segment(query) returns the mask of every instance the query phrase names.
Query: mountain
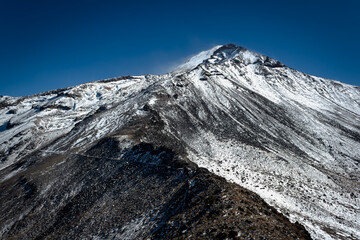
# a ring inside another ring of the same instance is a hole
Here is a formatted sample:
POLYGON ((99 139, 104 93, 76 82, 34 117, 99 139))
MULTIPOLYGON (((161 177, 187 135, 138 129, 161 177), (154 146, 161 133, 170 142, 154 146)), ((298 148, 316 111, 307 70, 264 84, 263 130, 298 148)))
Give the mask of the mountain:
POLYGON ((212 48, 193 57, 170 73, 161 75, 128 76, 94 82, 20 98, 4 96, 0 97, 0 204, 0 233, 2 238, 31 239, 76 238, 121 239, 311 239, 360 239, 360 87, 309 75, 295 70, 271 58, 231 44, 212 48))

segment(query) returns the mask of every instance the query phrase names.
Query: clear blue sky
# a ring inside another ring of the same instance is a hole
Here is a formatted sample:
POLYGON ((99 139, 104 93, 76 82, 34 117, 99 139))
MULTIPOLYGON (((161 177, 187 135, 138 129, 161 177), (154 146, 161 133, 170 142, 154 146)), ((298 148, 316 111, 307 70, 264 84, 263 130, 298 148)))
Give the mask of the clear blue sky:
POLYGON ((62 87, 71 86, 85 82, 125 75, 162 74, 191 55, 219 44, 234 43, 282 61, 286 65, 310 74, 337 80, 355 85, 360 85, 360 1, 355 0, 341 1, 310 1, 306 0, 298 1, 195 1, 155 1, 97 1, 93 0, 75 1, 0 0, 0 95, 22 96, 62 87))

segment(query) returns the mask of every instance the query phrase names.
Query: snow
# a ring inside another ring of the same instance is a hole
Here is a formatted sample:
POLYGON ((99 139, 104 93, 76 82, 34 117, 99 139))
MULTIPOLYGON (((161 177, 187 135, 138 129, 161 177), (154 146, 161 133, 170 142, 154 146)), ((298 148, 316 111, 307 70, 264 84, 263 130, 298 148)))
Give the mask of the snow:
POLYGON ((294 157, 290 158, 286 156, 286 164, 278 158, 278 154, 266 152, 243 144, 235 141, 220 141, 211 133, 207 132, 203 132, 196 141, 189 144, 191 146, 196 146, 195 150, 189 148, 190 155, 190 159, 201 167, 207 168, 214 173, 224 177, 231 182, 234 182, 246 188, 259 194, 264 200, 284 213, 290 213, 290 220, 305 223, 312 234, 317 236, 321 239, 332 239, 326 232, 313 229, 313 222, 335 226, 339 229, 352 233, 355 237, 358 233, 356 227, 349 227, 344 223, 338 221, 338 218, 346 219, 355 226, 359 225, 358 213, 353 211, 352 208, 359 210, 359 202, 352 202, 346 193, 341 190, 333 181, 315 167, 303 164, 301 159, 294 157), (333 199, 324 198, 327 202, 322 202, 324 192, 333 199), (341 205, 351 205, 352 207, 348 209, 344 209, 341 205), (291 189, 283 186, 291 185, 291 189), (205 145, 210 143, 210 147, 205 145), (310 195, 310 199, 305 197, 310 195))
POLYGON ((248 50, 244 51, 243 51, 241 55, 242 59, 244 59, 246 65, 247 64, 252 64, 254 63, 259 59, 257 55, 252 52, 248 50))
MULTIPOLYGON (((151 230, 154 225, 149 216, 144 215, 144 216, 130 222, 125 223, 119 231, 118 230, 119 233, 110 234, 109 238, 114 239, 123 239, 125 240, 140 239, 151 230)), ((103 238, 98 238, 101 239, 103 238)))
POLYGON ((150 106, 151 105, 154 105, 155 104, 157 99, 155 98, 151 98, 149 101, 150 106))
POLYGON ((175 68, 172 72, 175 73, 185 72, 189 71, 193 69, 200 64, 205 60, 209 58, 215 51, 221 47, 221 45, 219 45, 214 47, 209 50, 200 52, 200 53, 192 57, 183 64, 175 68))
MULTIPOLYGON (((15 159, 25 155, 37 149, 59 137, 68 133, 80 122, 85 118, 95 113, 101 106, 108 105, 111 107, 111 102, 120 102, 126 100, 130 94, 134 94, 144 88, 150 85, 152 81, 147 81, 147 77, 135 77, 130 79, 122 79, 117 81, 102 83, 95 82, 83 84, 66 90, 59 96, 55 94, 51 94, 37 95, 24 98, 19 104, 1 109, 0 116, 0 121, 5 127, 8 121, 16 125, 12 128, 1 132, 0 139, 0 153, 6 154, 13 146, 18 146, 18 150, 9 154, 6 161, 0 164, 0 170, 14 163, 15 159), (71 110, 66 110, 54 108, 51 106, 62 106, 67 107, 71 110), (15 109, 17 114, 6 114, 11 109, 15 109), (29 150, 29 142, 34 143, 29 150), (36 141, 33 140, 35 135, 36 141)), ((94 136, 99 138, 112 129, 106 127, 106 122, 105 120, 93 125, 100 130, 97 130, 94 136)), ((6 98, 13 103, 15 100, 11 98, 6 98)), ((84 140, 80 138, 77 143, 78 144, 84 140)))

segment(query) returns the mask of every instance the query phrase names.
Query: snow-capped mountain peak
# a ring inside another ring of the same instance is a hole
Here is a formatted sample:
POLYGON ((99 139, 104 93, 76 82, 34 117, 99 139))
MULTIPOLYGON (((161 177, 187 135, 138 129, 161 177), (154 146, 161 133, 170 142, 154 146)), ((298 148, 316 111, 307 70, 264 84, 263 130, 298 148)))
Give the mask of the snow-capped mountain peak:
POLYGON ((239 64, 241 63, 245 65, 254 64, 259 64, 270 67, 284 67, 285 65, 276 60, 270 58, 264 55, 254 52, 243 47, 232 44, 228 44, 224 45, 219 45, 214 47, 210 49, 199 53, 189 59, 184 63, 175 68, 172 72, 174 74, 180 74, 188 72, 192 70, 198 66, 202 64, 217 64, 229 61, 233 61, 239 64))
POLYGON ((280 67, 286 66, 276 60, 250 50, 243 47, 232 44, 226 44, 217 49, 206 62, 213 63, 221 63, 227 61, 233 61, 237 63, 242 63, 246 65, 253 64, 258 64, 267 66, 280 67))
MULTIPOLYGON (((232 44, 227 44, 199 53, 177 68, 171 74, 123 77, 88 83, 73 87, 20 98, 0 97, 0 183, 9 187, 7 199, 3 199, 3 212, 11 212, 13 217, 0 222, 0 236, 13 226, 34 226, 27 224, 38 212, 34 213, 47 197, 48 192, 60 200, 55 205, 50 201, 46 212, 58 213, 54 206, 62 207, 82 190, 85 195, 92 189, 76 177, 76 172, 85 165, 92 170, 92 176, 83 171, 86 180, 98 175, 98 168, 103 166, 99 160, 105 152, 108 159, 116 160, 137 143, 148 143, 157 146, 164 146, 172 151, 150 151, 164 156, 173 151, 181 157, 256 193, 291 219, 304 225, 314 239, 360 239, 360 167, 360 88, 296 71, 271 58, 232 44), (25 203, 22 212, 8 199, 20 199, 12 192, 21 191, 22 186, 30 197, 31 193, 39 200, 25 203), (117 141, 118 147, 109 149, 109 138, 117 141), (68 189, 66 184, 72 184, 72 180, 76 181, 69 190, 61 193, 56 189, 68 189), (101 151, 96 147, 102 142, 106 149, 101 151), (36 185, 36 193, 28 192, 32 185, 36 185), (21 180, 21 176, 27 176, 27 180, 21 180), (24 221, 17 225, 18 218, 24 221)), ((127 185, 125 181, 108 181, 116 186, 127 185)), ((60 217, 73 216, 67 207, 60 217)), ((14 227, 7 237, 22 232, 14 227)), ((137 218, 135 222, 143 222, 144 215, 137 218)), ((124 167, 134 156, 127 156, 124 167)), ((101 173, 107 176, 109 169, 101 173)), ((215 203, 212 198, 206 202, 215 203)), ((193 182, 185 187, 191 188, 193 182)), ((163 158, 153 157, 157 161, 163 158)), ((117 202, 114 206, 124 204, 117 202)), ((245 214, 241 211, 235 214, 245 214)))

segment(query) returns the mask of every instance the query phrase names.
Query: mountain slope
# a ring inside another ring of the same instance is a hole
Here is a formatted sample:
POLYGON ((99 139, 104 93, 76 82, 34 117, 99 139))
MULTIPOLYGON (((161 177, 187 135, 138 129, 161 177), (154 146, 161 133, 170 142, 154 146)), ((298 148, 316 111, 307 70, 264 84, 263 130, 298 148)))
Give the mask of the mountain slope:
MULTIPOLYGON (((1 199, 4 206, 12 202, 16 191, 11 190, 11 184, 27 189, 29 180, 45 174, 50 180, 38 183, 42 198, 48 198, 50 189, 54 196, 69 194, 59 206, 79 196, 78 191, 90 186, 81 181, 75 187, 59 191, 57 185, 64 186, 53 174, 77 181, 70 169, 76 170, 82 167, 81 159, 85 158, 84 164, 90 164, 99 158, 106 158, 111 162, 123 160, 127 153, 142 143, 149 143, 157 148, 161 146, 172 151, 186 163, 197 169, 195 163, 228 180, 259 194, 264 200, 290 218, 303 224, 314 239, 360 239, 359 165, 360 157, 360 88, 346 84, 308 75, 292 69, 273 59, 230 44, 203 52, 171 73, 159 76, 150 75, 118 78, 84 84, 74 87, 22 98, 2 97, 0 101, 0 126, 1 185, 8 194, 1 199), (98 144, 108 138, 116 140, 119 149, 109 155, 108 150, 97 151, 98 144), (74 160, 77 166, 62 168, 57 166, 67 165, 74 160)), ((21 220, 30 217, 32 209, 17 209, 12 205, 2 212, 1 228, 4 235, 21 220), (19 220, 6 218, 5 213, 13 211, 19 220)), ((231 195, 234 207, 238 205, 236 185, 223 182, 227 189, 235 188, 231 195)), ((162 167, 171 165, 157 161, 155 157, 148 165, 162 167)), ((48 229, 36 236, 45 237, 54 234, 48 229)), ((177 186, 165 185, 174 180, 165 179, 160 185, 165 188, 177 186)), ((130 163, 143 162, 142 157, 132 157, 130 163)), ((150 224, 147 219, 137 218, 130 218, 145 224, 150 224)), ((82 177, 92 179, 95 173, 91 172, 82 177)), ((26 190, 25 196, 31 197, 34 190, 26 190)), ((175 236, 163 229, 156 232, 175 236)), ((171 206, 175 202, 170 202, 159 206, 171 206)), ((170 174, 175 180, 178 173, 170 174)), ((192 181, 190 176, 181 180, 192 181)), ((42 214, 35 210, 34 217, 42 214)), ((129 178, 121 176, 119 182, 129 178)), ((63 214, 54 210, 56 216, 63 214)), ((258 204, 251 201, 250 206, 258 204)), ((124 196, 120 191, 117 196, 124 196)))

